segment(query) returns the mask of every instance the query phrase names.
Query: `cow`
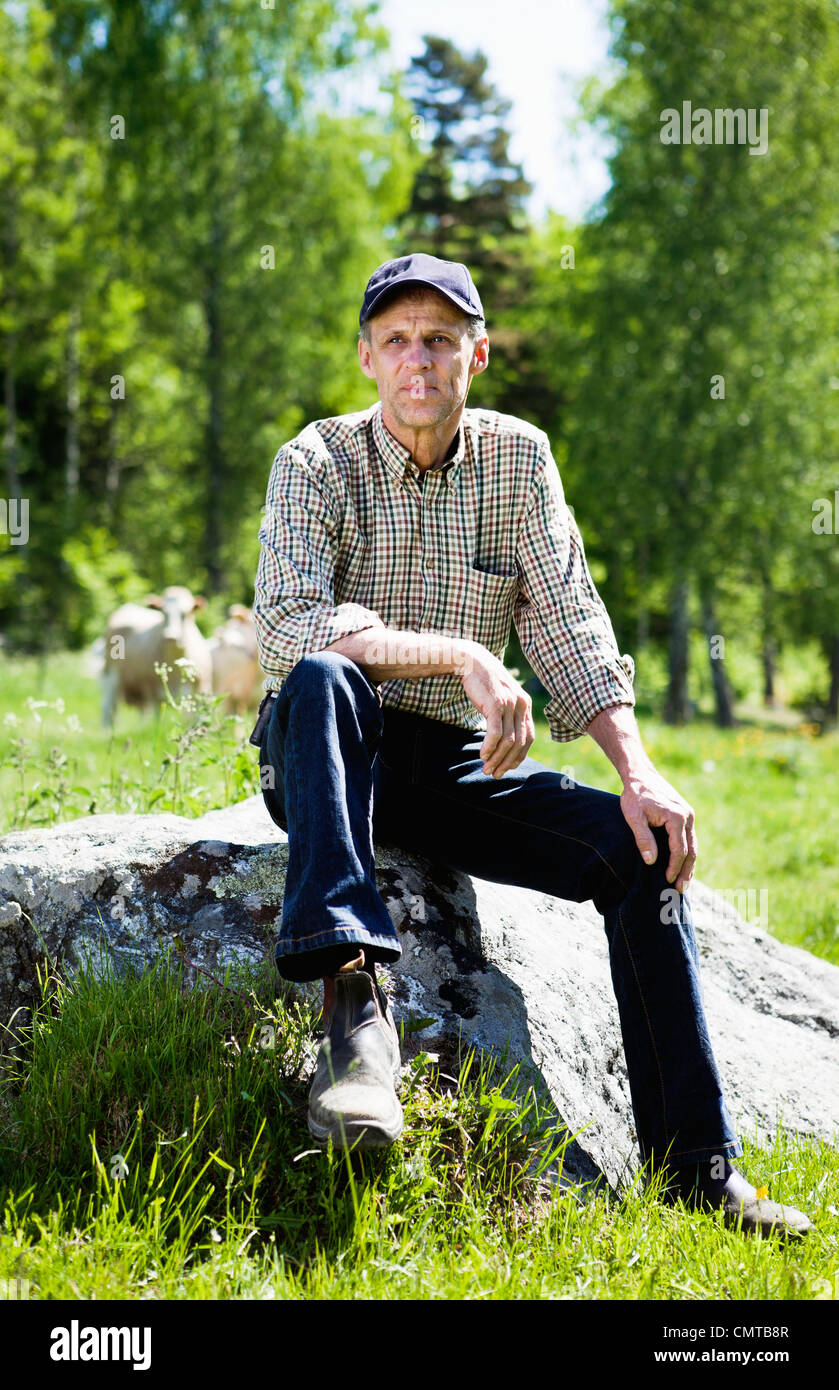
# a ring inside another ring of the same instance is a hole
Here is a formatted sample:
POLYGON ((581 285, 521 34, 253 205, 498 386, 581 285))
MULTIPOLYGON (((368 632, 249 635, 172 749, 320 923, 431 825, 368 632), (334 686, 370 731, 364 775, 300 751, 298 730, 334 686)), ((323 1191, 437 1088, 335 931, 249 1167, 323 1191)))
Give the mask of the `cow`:
POLYGON ((241 714, 258 704, 262 694, 262 676, 258 660, 256 632, 251 611, 240 603, 229 606, 227 621, 217 629, 209 640, 212 666, 212 686, 214 694, 226 696, 226 705, 229 711, 241 714))
POLYGON ((195 682, 187 687, 209 695, 212 681, 210 646, 196 625, 193 613, 206 605, 206 600, 182 586, 169 586, 161 596, 151 595, 141 604, 128 603, 119 608, 108 621, 104 644, 102 681, 103 685, 103 723, 112 726, 117 700, 142 708, 159 704, 164 697, 163 686, 154 666, 164 663, 171 668, 167 678, 170 690, 176 699, 186 679, 183 663, 187 662, 195 669, 195 682))

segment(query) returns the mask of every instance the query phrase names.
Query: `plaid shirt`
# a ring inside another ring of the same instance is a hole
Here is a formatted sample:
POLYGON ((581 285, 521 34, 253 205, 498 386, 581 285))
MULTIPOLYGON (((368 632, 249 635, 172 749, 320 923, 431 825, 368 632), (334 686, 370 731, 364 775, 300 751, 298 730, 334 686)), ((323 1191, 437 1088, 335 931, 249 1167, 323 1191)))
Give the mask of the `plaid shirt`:
MULTIPOLYGON (((598 712, 618 704, 634 705, 632 658, 619 654, 609 617, 590 577, 578 529, 567 507, 546 434, 525 421, 490 410, 465 408, 450 458, 423 477, 409 451, 385 429, 379 402, 365 411, 316 421, 278 451, 272 465, 262 526, 254 610, 261 667, 268 676, 265 689, 278 689, 297 661, 356 631, 381 627, 472 639, 502 660, 513 620, 526 658, 550 694, 546 714, 553 739, 564 742, 582 734, 598 712)), ((467 698, 458 675, 386 680, 378 687, 382 703, 476 730, 485 730, 486 720, 467 698)))

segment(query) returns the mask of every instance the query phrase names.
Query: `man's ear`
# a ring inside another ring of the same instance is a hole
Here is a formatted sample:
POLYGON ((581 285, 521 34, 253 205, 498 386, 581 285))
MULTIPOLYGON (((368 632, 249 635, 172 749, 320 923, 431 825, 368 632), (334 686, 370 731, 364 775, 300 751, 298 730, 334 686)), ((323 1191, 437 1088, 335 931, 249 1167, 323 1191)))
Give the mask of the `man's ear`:
POLYGON ((361 369, 364 375, 372 380, 376 379, 375 371, 372 365, 372 357, 370 344, 363 338, 359 338, 358 343, 359 358, 361 369))
POLYGON ((489 341, 486 335, 474 345, 470 374, 478 374, 484 371, 488 367, 489 351, 489 341))

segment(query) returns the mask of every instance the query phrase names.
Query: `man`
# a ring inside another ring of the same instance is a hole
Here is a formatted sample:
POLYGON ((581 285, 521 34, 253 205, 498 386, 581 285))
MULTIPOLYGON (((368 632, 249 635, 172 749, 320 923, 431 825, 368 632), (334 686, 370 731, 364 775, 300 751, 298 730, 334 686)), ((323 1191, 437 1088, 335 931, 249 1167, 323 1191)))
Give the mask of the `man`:
POLYGON ((256 729, 266 806, 289 834, 289 864, 276 962, 287 980, 324 979, 324 1038, 312 1086, 308 1124, 315 1138, 369 1147, 393 1142, 401 1132, 398 1039, 374 965, 398 959, 400 944, 375 883, 373 840, 377 832, 464 872, 595 904, 604 917, 641 1158, 649 1170, 665 1169, 668 1196, 723 1210, 745 1228, 801 1234, 810 1226, 805 1215, 762 1199, 730 1162, 743 1152, 725 1106, 704 1015, 687 890, 698 854, 692 810, 648 760, 635 722, 632 659, 619 655, 608 615, 594 588, 544 432, 510 415, 465 407, 471 381, 488 367, 489 346, 481 303, 467 267, 417 253, 380 265, 368 282, 360 313, 359 359, 362 372, 376 382, 381 400, 369 410, 314 422, 278 451, 269 480, 254 611, 261 661, 271 686, 256 729), (526 756, 535 735, 530 698, 502 663, 512 618, 527 659, 551 695, 545 711, 554 740, 590 734, 610 758, 624 782, 620 797, 572 782, 526 756))

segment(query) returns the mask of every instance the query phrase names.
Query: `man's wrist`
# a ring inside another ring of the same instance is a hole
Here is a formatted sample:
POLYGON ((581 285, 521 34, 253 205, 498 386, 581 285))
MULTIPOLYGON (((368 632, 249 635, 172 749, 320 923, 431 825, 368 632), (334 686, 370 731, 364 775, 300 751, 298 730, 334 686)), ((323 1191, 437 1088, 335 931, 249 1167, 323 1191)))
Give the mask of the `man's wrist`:
POLYGON ((612 763, 626 788, 634 781, 642 781, 656 770, 643 745, 632 705, 618 705, 600 712, 590 723, 587 731, 598 744, 612 763))

